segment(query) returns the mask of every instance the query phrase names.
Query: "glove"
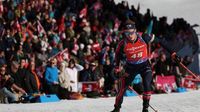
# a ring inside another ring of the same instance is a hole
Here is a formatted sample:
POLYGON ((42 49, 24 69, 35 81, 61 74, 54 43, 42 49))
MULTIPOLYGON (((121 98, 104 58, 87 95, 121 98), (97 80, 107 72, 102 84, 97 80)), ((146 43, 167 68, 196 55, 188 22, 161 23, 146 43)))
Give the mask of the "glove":
POLYGON ((172 59, 179 63, 180 61, 181 63, 181 58, 178 56, 177 56, 175 52, 174 53, 173 52, 171 56, 172 58, 172 59))
POLYGON ((153 42, 155 39, 155 35, 153 34, 149 34, 149 35, 151 38, 150 42, 153 42))

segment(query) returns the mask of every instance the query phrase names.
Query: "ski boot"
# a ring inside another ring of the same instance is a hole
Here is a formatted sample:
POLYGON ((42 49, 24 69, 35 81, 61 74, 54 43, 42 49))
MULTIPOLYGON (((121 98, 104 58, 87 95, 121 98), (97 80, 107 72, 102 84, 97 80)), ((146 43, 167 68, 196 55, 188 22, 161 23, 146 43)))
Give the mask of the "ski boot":
POLYGON ((142 112, 149 112, 148 109, 149 108, 143 108, 142 112))
POLYGON ((115 109, 110 112, 120 112, 120 108, 113 108, 115 109))
POLYGON ((148 111, 149 103, 149 99, 143 99, 143 108, 142 112, 150 112, 148 111))

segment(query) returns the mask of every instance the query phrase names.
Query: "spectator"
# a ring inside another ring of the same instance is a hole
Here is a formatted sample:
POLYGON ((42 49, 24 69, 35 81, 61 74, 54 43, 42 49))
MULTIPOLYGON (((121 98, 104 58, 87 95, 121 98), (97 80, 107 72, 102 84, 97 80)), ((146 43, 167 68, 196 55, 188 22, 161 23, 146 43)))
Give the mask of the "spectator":
POLYGON ((69 99, 70 92, 72 89, 71 84, 69 84, 74 82, 69 79, 71 79, 69 75, 66 70, 66 63, 64 62, 62 62, 59 67, 60 72, 59 73, 59 86, 60 84, 59 91, 59 97, 62 99, 69 99))
POLYGON ((158 75, 162 75, 162 76, 166 75, 170 75, 169 72, 169 66, 166 59, 166 55, 163 53, 161 53, 159 57, 159 59, 155 66, 155 71, 156 73, 154 74, 158 75))
POLYGON ((12 51, 14 51, 13 48, 14 50, 16 43, 17 45, 16 40, 13 36, 10 31, 10 29, 7 29, 6 32, 6 34, 3 45, 5 45, 5 52, 6 60, 7 62, 11 61, 11 57, 14 52, 12 51))
POLYGON ((4 43, 6 51, 10 51, 12 47, 14 47, 16 43, 16 41, 11 32, 9 28, 8 30, 7 28, 5 37, 4 42, 4 43))
POLYGON ((57 60, 54 58, 53 57, 50 61, 50 65, 46 67, 45 74, 44 73, 45 79, 45 88, 47 91, 47 93, 52 94, 58 94, 58 86, 59 88, 58 83, 59 85, 58 78, 58 69, 56 65, 57 65, 57 60))
POLYGON ((83 68, 81 65, 80 65, 76 63, 74 59, 70 59, 69 64, 70 65, 66 68, 66 72, 69 74, 70 78, 70 81, 74 82, 69 85, 72 87, 72 92, 78 92, 78 72, 84 69, 83 68))
POLYGON ((42 66, 46 64, 46 60, 48 60, 48 55, 46 51, 44 50, 46 49, 41 49, 41 52, 38 52, 36 55, 36 59, 35 60, 36 66, 42 66))
POLYGON ((84 82, 89 81, 93 78, 91 78, 90 70, 90 66, 89 62, 85 61, 84 64, 84 68, 81 72, 80 70, 79 80, 80 82, 84 82))
POLYGON ((110 94, 111 90, 113 90, 114 79, 112 75, 113 67, 111 64, 109 59, 106 59, 106 62, 104 66, 103 64, 103 72, 105 81, 104 84, 104 93, 106 94, 110 94))
POLYGON ((2 65, 6 64, 5 54, 3 50, 0 50, 0 65, 2 65))
POLYGON ((181 87, 182 86, 181 82, 182 84, 181 80, 182 82, 182 75, 178 64, 173 60, 171 61, 170 70, 171 74, 175 75, 175 78, 177 87, 181 87))
MULTIPOLYGON (((84 59, 85 58, 84 51, 84 46, 85 48, 84 44, 81 43, 80 45, 80 49, 78 50, 77 57, 80 59, 84 59)), ((80 60, 80 64, 83 64, 84 62, 84 60, 80 60)))
POLYGON ((90 81, 99 81, 100 77, 100 72, 98 71, 97 64, 93 62, 90 64, 90 73, 91 77, 89 78, 92 78, 88 80, 90 81))
POLYGON ((32 93, 38 93, 40 91, 41 87, 41 85, 40 80, 35 70, 35 64, 34 60, 30 60, 29 63, 28 72, 27 76, 28 74, 29 76, 27 80, 29 82, 32 89, 32 93))
POLYGON ((111 65, 114 65, 114 60, 115 54, 115 50, 112 46, 109 52, 109 58, 111 65))
POLYGON ((23 75, 25 74, 20 75, 22 74, 19 74, 19 68, 20 66, 18 62, 16 61, 12 61, 11 63, 10 70, 8 72, 14 80, 16 85, 22 88, 23 87, 25 87, 21 85, 25 83, 23 81, 24 77, 23 75))
POLYGON ((5 65, 1 65, 0 70, 0 94, 6 97, 7 99, 8 97, 8 101, 9 103, 13 103, 17 102, 18 98, 17 100, 17 95, 11 90, 14 89, 14 91, 19 92, 23 93, 21 94, 26 94, 26 93, 23 89, 19 87, 14 83, 14 79, 8 74, 6 72, 6 67, 5 65))
POLYGON ((15 60, 19 62, 20 62, 21 58, 25 58, 25 54, 24 54, 22 45, 20 43, 20 46, 19 44, 15 50, 17 51, 15 53, 11 59, 11 60, 15 60))
MULTIPOLYGON (((28 93, 32 93, 37 92, 37 88, 36 83, 34 76, 29 73, 27 69, 27 59, 24 58, 20 60, 20 63, 19 68, 15 74, 14 77, 15 81, 18 86, 22 88, 28 93)), ((10 68, 13 69, 15 68, 14 65, 15 67, 14 63, 15 63, 14 61, 13 65, 10 66, 14 66, 10 68)), ((17 63, 16 64, 17 66, 17 63)))
POLYGON ((106 62, 106 58, 109 58, 109 55, 110 47, 107 45, 102 49, 100 58, 100 62, 103 66, 106 62))
MULTIPOLYGON (((194 58, 190 56, 186 56, 182 59, 182 62, 185 66, 189 66, 194 60, 194 58)), ((181 73, 183 76, 184 77, 190 74, 183 68, 184 67, 179 66, 181 73)))

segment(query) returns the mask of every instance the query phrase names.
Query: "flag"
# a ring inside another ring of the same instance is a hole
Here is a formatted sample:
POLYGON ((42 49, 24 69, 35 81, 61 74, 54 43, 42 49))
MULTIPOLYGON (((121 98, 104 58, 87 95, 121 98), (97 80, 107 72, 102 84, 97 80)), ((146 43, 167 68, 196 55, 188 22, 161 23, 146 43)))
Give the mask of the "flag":
POLYGON ((86 6, 80 11, 79 16, 81 18, 88 16, 87 15, 87 6, 86 6))
POLYGON ((65 60, 69 60, 70 58, 69 51, 68 53, 68 48, 65 49, 59 52, 53 56, 48 59, 49 60, 54 59, 52 58, 56 58, 58 62, 61 62, 65 60))
POLYGON ((101 51, 101 47, 99 43, 97 42, 96 42, 92 44, 92 49, 97 52, 100 52, 101 51))
POLYGON ((102 8, 102 4, 100 2, 96 2, 93 6, 94 10, 96 11, 102 8))
POLYGON ((3 3, 1 3, 0 6, 0 15, 2 16, 4 10, 3 3))
POLYGON ((105 43, 109 45, 112 41, 112 38, 110 33, 106 35, 108 36, 105 37, 105 43))
POLYGON ((36 73, 41 79, 45 77, 44 76, 43 74, 44 74, 47 63, 47 61, 49 61, 54 58, 56 58, 58 62, 58 64, 64 61, 64 60, 68 60, 69 62, 70 56, 68 52, 68 48, 65 49, 59 52, 51 57, 46 61, 43 63, 43 65, 37 67, 36 69, 36 73))
POLYGON ((38 33, 42 33, 46 34, 45 30, 44 29, 39 20, 37 22, 37 27, 38 33))
POLYGON ((58 28, 59 32, 64 32, 65 30, 65 19, 64 14, 58 21, 58 28))
POLYGON ((16 27, 18 32, 21 32, 22 30, 21 24, 20 26, 18 19, 15 24, 16 27))

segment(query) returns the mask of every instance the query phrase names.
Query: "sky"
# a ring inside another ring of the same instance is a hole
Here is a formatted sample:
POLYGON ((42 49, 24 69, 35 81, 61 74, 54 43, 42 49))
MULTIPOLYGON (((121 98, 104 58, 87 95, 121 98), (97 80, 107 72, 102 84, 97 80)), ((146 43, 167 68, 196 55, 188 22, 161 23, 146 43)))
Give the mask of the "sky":
MULTIPOLYGON (((135 4, 134 5, 136 8, 140 2, 140 12, 144 14, 146 11, 148 7, 154 15, 158 17, 166 16, 168 19, 168 23, 171 24, 174 18, 181 18, 183 17, 189 23, 192 25, 195 24, 199 24, 200 26, 200 14, 199 12, 200 8, 200 0, 127 0, 129 3, 129 5, 135 4)), ((196 29, 197 33, 200 34, 200 27, 199 27, 197 28, 196 29)), ((124 0, 115 0, 116 3, 123 1, 124 0)))

